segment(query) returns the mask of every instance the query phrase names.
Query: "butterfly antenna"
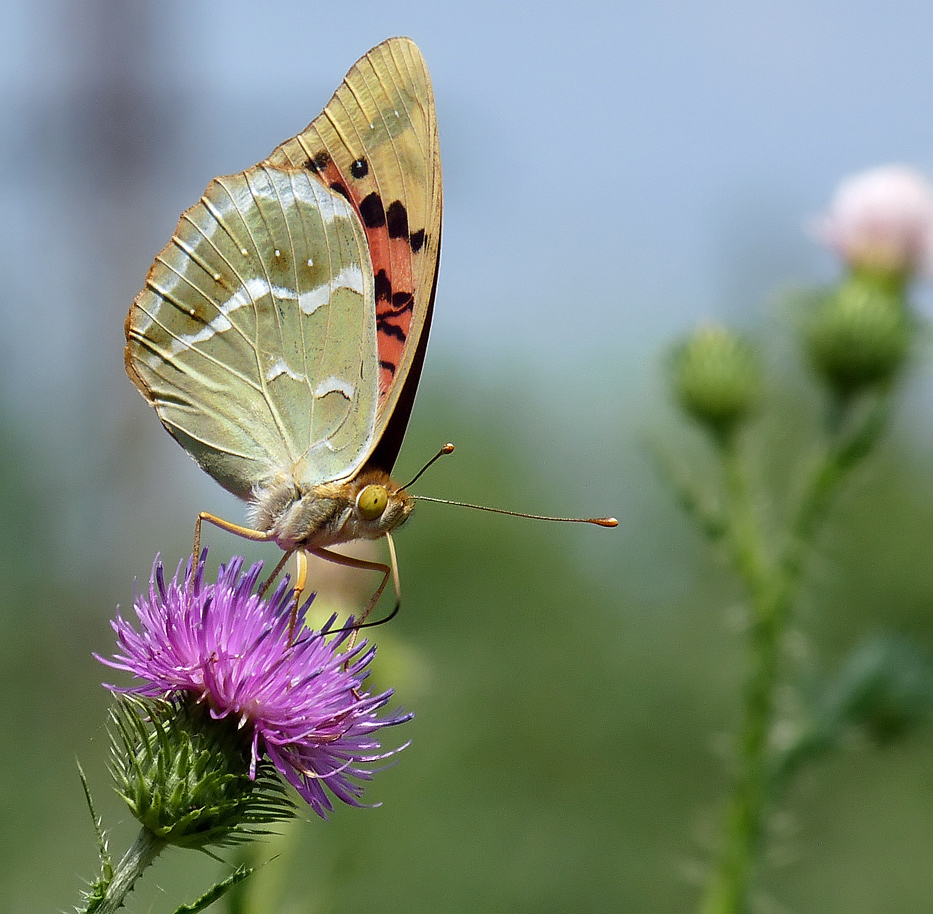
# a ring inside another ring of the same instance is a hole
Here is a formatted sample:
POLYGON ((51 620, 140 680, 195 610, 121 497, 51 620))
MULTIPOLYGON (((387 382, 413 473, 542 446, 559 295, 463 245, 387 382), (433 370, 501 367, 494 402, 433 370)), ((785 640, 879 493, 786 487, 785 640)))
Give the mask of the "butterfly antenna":
POLYGON ((618 521, 615 517, 593 518, 565 517, 549 516, 519 512, 462 502, 419 495, 411 495, 417 500, 465 507, 488 512, 524 518, 559 522, 592 524, 604 527, 618 527, 618 521))
POLYGON ((435 456, 431 458, 413 478, 410 482, 402 488, 407 489, 412 485, 438 460, 443 456, 451 454, 456 449, 452 443, 446 443, 435 456))

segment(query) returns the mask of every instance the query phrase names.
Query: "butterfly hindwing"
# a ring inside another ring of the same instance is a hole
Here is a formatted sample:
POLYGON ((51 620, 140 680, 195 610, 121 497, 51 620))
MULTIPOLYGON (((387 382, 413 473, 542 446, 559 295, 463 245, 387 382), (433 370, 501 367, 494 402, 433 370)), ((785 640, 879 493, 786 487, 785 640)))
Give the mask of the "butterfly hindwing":
POLYGON ((157 258, 127 318, 127 367, 131 377, 155 407, 167 428, 204 469, 234 494, 244 497, 278 471, 293 468, 296 476, 314 483, 341 477, 358 467, 371 449, 376 406, 375 323, 372 316, 373 282, 366 239, 350 206, 303 171, 259 165, 240 174, 212 180, 200 202, 183 214, 173 239, 157 258))
POLYGON ((436 115, 429 75, 419 49, 407 38, 394 38, 380 44, 355 64, 322 113, 302 133, 278 147, 267 161, 302 167, 319 177, 326 186, 347 198, 358 214, 367 236, 373 266, 379 363, 379 404, 376 433, 377 442, 390 421, 411 373, 420 369, 419 342, 426 341, 439 254, 441 213, 441 178, 436 115))

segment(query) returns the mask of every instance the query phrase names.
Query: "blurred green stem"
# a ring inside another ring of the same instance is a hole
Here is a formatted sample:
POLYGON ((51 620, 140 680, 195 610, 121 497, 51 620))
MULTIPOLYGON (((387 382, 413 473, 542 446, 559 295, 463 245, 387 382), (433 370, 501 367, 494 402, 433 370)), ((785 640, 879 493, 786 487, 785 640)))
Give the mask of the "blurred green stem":
POLYGON ((769 742, 775 715, 775 695, 779 682, 780 658, 790 612, 796 597, 804 559, 819 523, 841 482, 877 442, 886 416, 886 398, 882 395, 850 430, 845 407, 830 424, 832 442, 817 465, 806 488, 781 550, 772 558, 759 525, 735 433, 719 439, 726 499, 724 532, 732 562, 747 591, 750 607, 747 677, 743 693, 742 716, 737 738, 735 783, 726 814, 721 852, 701 902, 700 914, 745 914, 760 853, 768 808, 774 799, 769 742))
POLYGON ((136 881, 143 872, 158 856, 165 847, 166 842, 144 827, 140 831, 136 839, 117 866, 102 898, 86 908, 84 914, 113 914, 121 908, 126 896, 132 889, 136 881))
POLYGON ((722 440, 721 454, 727 500, 727 539, 732 559, 749 595, 751 606, 749 629, 749 670, 743 694, 743 715, 738 735, 736 781, 727 810, 721 854, 701 904, 701 914, 737 914, 744 911, 759 852, 768 797, 768 740, 773 714, 778 662, 788 602, 789 592, 776 568, 768 562, 766 548, 756 521, 750 490, 741 460, 736 435, 722 440))

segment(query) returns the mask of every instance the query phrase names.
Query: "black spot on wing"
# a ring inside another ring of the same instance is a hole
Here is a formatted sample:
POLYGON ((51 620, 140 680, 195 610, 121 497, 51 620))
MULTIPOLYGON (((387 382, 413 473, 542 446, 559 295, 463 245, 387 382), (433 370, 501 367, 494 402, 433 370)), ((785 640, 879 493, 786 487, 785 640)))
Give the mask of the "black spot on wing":
POLYGON ((350 203, 350 198, 349 193, 347 189, 342 183, 338 182, 334 182, 329 185, 330 189, 340 194, 350 203))
POLYGON ((375 296, 377 300, 391 300, 392 294, 392 286, 385 269, 380 269, 375 276, 375 296))
POLYGON ((409 234, 408 220, 406 208, 401 201, 397 200, 390 204, 386 212, 386 220, 390 238, 408 238, 409 234))
POLYGON ((325 152, 319 152, 305 162, 305 168, 315 174, 323 172, 327 167, 330 162, 330 156, 325 152))
POLYGON ((371 229, 382 227, 386 222, 386 215, 381 198, 376 192, 372 192, 362 200, 359 206, 359 210, 361 218, 365 227, 371 229))
POLYGON ((384 336, 394 337, 404 344, 407 338, 407 334, 399 327, 391 323, 385 319, 379 319, 377 322, 377 331, 384 336))
POLYGON ((385 369, 389 371, 394 375, 396 371, 397 367, 395 364, 390 361, 386 360, 380 360, 379 362, 380 368, 385 369))
POLYGON ((400 313, 413 307, 413 295, 409 292, 397 292, 392 295, 392 305, 395 313, 400 313))
POLYGON ((367 160, 361 156, 351 164, 351 174, 356 179, 360 179, 366 176, 369 172, 369 168, 367 160))
POLYGON ((420 229, 417 231, 412 233, 409 237, 409 242, 412 252, 417 253, 420 251, 423 246, 425 239, 425 229, 420 229))

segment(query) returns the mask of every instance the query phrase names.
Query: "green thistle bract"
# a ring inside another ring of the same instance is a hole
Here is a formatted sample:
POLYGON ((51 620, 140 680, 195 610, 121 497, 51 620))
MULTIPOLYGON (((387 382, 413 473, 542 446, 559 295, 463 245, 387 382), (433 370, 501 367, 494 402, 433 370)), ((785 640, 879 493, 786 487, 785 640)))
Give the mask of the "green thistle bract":
POLYGON ((139 822, 164 843, 185 847, 223 846, 245 841, 266 831, 262 826, 293 817, 295 809, 273 767, 267 760, 260 764, 255 778, 250 777, 250 752, 234 722, 228 719, 217 720, 189 699, 171 701, 123 695, 111 712, 112 772, 118 790, 139 822))
POLYGON ((812 362, 829 386, 842 396, 848 396, 868 386, 888 381, 896 374, 906 358, 910 334, 909 315, 901 294, 882 283, 877 283, 868 277, 856 275, 820 300, 810 318, 806 333, 806 346, 812 362))

